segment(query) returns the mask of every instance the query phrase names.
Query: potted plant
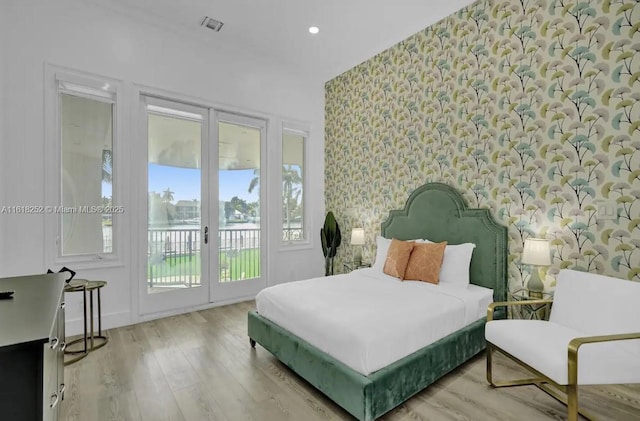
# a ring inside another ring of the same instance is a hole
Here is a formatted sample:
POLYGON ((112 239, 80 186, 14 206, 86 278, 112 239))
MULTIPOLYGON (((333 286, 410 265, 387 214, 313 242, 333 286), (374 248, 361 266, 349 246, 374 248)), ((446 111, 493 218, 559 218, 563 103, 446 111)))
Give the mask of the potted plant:
POLYGON ((325 276, 334 275, 334 259, 341 241, 341 233, 337 222, 332 212, 330 210, 326 216, 323 229, 321 227, 321 236, 322 248, 325 259, 325 276))

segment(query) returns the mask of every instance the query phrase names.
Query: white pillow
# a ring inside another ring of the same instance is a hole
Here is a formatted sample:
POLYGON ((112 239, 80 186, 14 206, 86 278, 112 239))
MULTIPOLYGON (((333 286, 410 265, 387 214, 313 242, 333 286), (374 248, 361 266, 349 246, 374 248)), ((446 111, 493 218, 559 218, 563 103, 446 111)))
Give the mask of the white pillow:
MULTIPOLYGON (((476 245, 472 243, 465 243, 457 245, 447 245, 445 249, 443 260, 439 277, 440 284, 465 287, 470 283, 469 274, 470 264, 473 251, 476 245)), ((425 243, 433 243, 431 240, 425 239, 425 243)))
POLYGON ((372 268, 376 270, 377 272, 382 273, 383 271, 385 262, 389 247, 391 243, 391 239, 385 238, 377 234, 376 239, 376 243, 377 247, 375 260, 372 268))

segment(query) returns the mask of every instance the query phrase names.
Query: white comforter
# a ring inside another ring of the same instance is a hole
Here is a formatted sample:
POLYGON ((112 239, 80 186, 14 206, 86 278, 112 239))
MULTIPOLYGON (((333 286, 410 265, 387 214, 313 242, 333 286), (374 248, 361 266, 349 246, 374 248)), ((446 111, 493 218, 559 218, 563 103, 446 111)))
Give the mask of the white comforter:
POLYGON ((445 286, 413 281, 401 281, 370 269, 361 269, 346 275, 318 278, 278 285, 264 289, 256 296, 257 310, 261 315, 296 335, 360 373, 368 375, 412 353, 485 316, 488 304, 493 301, 493 290, 471 285, 466 288, 445 286))

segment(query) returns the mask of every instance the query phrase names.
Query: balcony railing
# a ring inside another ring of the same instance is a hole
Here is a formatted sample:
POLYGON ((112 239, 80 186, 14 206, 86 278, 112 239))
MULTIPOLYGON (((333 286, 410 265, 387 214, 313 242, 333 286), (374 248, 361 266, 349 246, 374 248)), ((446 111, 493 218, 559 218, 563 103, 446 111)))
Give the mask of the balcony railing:
MULTIPOLYGON (((165 287, 176 288, 186 288, 199 286, 201 277, 201 229, 161 229, 149 228, 148 233, 148 260, 147 281, 149 287, 161 288, 165 287)), ((259 277, 261 265, 260 240, 260 228, 243 228, 241 229, 220 229, 218 236, 218 248, 219 282, 228 282, 259 277)), ((287 241, 295 240, 302 237, 302 228, 284 228, 283 239, 287 241)))
POLYGON ((201 229, 148 229, 148 261, 147 278, 149 287, 190 287, 200 285, 201 251, 201 229))

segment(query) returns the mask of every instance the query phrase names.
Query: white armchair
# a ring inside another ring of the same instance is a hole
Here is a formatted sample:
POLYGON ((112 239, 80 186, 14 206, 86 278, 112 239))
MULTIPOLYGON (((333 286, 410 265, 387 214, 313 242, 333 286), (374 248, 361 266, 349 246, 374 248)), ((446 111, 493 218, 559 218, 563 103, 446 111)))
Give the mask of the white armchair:
POLYGON ((492 303, 489 307, 485 332, 487 343, 487 379, 492 386, 499 387, 533 384, 568 406, 568 420, 576 421, 579 414, 592 418, 578 407, 577 385, 640 383, 640 283, 594 274, 570 270, 560 270, 549 320, 492 320, 495 307, 551 302, 546 300, 492 303), (528 368, 536 377, 502 382, 494 382, 492 378, 492 353, 497 350, 528 368))

